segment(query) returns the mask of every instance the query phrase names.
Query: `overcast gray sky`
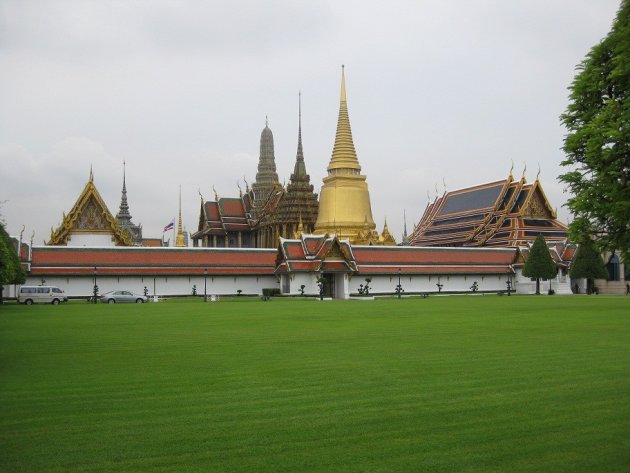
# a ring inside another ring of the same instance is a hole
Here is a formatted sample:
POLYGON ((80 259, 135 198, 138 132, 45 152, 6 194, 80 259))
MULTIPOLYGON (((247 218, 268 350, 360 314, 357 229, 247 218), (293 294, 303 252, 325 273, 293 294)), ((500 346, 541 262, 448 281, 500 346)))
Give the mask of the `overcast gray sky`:
POLYGON ((427 205, 427 192, 450 190, 505 178, 513 161, 518 177, 527 164, 527 179, 533 181, 540 165, 543 188, 565 223, 570 217, 562 207, 567 197, 558 181, 564 132, 558 117, 566 109, 568 92, 578 62, 607 34, 619 6, 619 0, 372 0, 162 1, 58 1, 0 0, 0 200, 8 231, 15 236, 25 224, 25 238, 35 231, 35 243, 42 243, 71 208, 87 182, 92 165, 96 186, 113 214, 118 213, 124 160, 127 164, 127 190, 133 222, 143 224, 145 237, 161 237, 163 227, 177 214, 179 185, 182 189, 182 212, 185 228, 196 231, 199 217, 199 191, 210 200, 213 185, 221 196, 238 196, 237 180, 253 182, 257 168, 260 135, 267 115, 275 140, 276 164, 281 181, 290 179, 297 143, 298 91, 302 91, 304 155, 312 182, 318 191, 332 152, 338 111, 341 64, 345 64, 349 110, 355 146, 369 186, 374 218, 380 232, 385 218, 398 241, 402 232, 404 208, 410 232, 427 205))

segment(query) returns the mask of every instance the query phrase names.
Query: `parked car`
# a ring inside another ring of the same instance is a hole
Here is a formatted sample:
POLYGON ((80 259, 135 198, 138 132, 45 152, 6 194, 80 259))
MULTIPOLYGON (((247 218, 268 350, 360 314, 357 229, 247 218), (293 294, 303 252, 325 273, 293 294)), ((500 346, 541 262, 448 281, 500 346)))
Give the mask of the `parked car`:
POLYGON ((22 286, 18 293, 18 303, 23 303, 27 305, 30 305, 34 303, 51 303, 54 305, 68 301, 68 298, 64 291, 57 287, 53 286, 22 286))
POLYGON ((105 293, 100 296, 100 301, 103 303, 144 303, 148 301, 147 296, 131 293, 133 292, 122 290, 117 290, 111 291, 105 293))

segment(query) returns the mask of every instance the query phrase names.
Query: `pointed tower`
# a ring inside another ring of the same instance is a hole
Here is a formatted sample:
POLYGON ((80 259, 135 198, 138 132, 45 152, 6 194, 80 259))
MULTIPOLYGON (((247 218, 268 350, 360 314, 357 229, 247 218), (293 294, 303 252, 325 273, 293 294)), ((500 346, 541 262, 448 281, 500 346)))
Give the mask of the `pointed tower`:
POLYGON ((258 170, 255 181, 252 185, 252 189, 254 194, 254 207, 252 211, 253 217, 257 218, 274 185, 279 183, 275 162, 273 133, 268 126, 268 119, 266 119, 266 125, 261 134, 260 143, 260 153, 258 166, 258 170))
POLYGON ((281 234, 290 239, 300 225, 302 227, 301 232, 310 233, 314 230, 314 226, 317 218, 318 210, 318 204, 317 195, 314 191, 314 187, 310 182, 310 177, 307 173, 305 163, 302 144, 301 121, 301 93, 299 94, 299 102, 298 139, 296 158, 294 169, 284 195, 278 205, 278 222, 282 225, 281 234))
POLYGON ((339 114, 335 142, 330 162, 327 169, 328 174, 323 180, 320 196, 318 217, 315 226, 315 234, 336 234, 341 239, 348 239, 354 244, 366 244, 371 240, 378 240, 378 235, 375 230, 376 226, 373 220, 372 215, 369 193, 365 175, 360 174, 361 170, 357 157, 353 142, 347 105, 344 69, 342 65, 341 93, 339 114))
POLYGON ((142 226, 133 224, 131 220, 132 217, 129 210, 126 186, 126 163, 123 161, 123 181, 121 201, 118 214, 115 216, 121 229, 129 234, 135 245, 142 245, 142 226))
POLYGON ((179 212, 178 227, 175 244, 176 247, 185 247, 186 245, 183 229, 181 211, 181 187, 180 185, 179 194, 179 212))

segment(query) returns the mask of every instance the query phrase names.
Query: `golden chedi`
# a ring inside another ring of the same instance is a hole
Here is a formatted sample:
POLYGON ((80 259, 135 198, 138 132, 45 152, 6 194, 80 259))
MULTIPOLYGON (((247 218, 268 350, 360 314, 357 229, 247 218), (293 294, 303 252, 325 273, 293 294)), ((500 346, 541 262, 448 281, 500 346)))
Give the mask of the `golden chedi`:
POLYGON ((379 244, 379 235, 375 230, 376 226, 373 220, 369 193, 365 175, 361 175, 361 167, 358 161, 352 137, 347 105, 344 70, 342 65, 341 93, 339 114, 335 142, 330 162, 327 168, 328 174, 324 179, 320 194, 318 217, 315 226, 314 234, 336 234, 339 239, 349 239, 352 244, 379 244))

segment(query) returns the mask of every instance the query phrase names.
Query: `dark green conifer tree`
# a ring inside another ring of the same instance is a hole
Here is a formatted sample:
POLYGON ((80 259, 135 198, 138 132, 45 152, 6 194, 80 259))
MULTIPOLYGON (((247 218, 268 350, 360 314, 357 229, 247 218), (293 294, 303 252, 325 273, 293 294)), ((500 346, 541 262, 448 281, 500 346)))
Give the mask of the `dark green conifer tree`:
POLYGON ((574 279, 583 278, 587 278, 587 293, 591 295, 594 285, 594 279, 604 279, 608 277, 608 273, 601 255, 596 249, 593 242, 590 238, 586 238, 580 243, 577 251, 573 258, 569 272, 570 277, 574 279))
POLYGON ((523 268, 522 273, 524 276, 536 279, 536 294, 540 294, 540 278, 550 279, 556 276, 557 272, 556 266, 551 256, 546 243, 542 235, 538 235, 531 248, 523 268))

